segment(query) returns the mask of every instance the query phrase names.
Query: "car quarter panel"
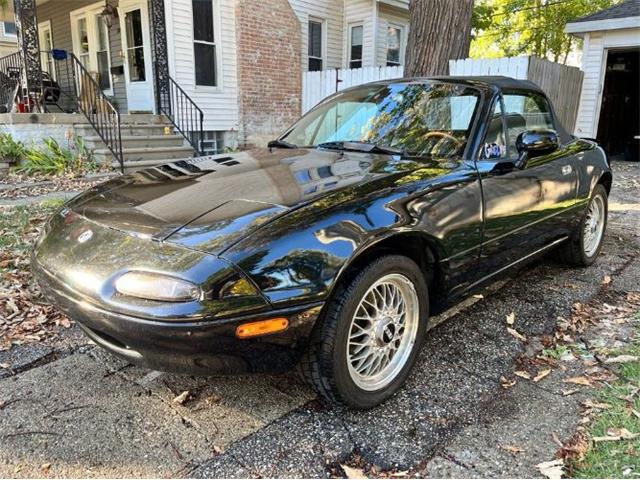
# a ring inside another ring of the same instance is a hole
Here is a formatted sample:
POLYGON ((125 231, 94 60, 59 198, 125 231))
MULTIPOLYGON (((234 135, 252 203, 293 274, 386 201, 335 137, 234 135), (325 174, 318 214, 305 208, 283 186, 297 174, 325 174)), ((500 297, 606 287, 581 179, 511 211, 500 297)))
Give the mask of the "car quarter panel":
POLYGON ((442 263, 446 281, 450 283, 464 282, 465 273, 473 272, 477 262, 481 231, 481 194, 477 172, 473 164, 459 160, 419 161, 395 159, 377 163, 374 155, 358 154, 365 163, 372 162, 370 173, 379 177, 341 191, 337 191, 278 218, 221 254, 224 258, 239 266, 259 287, 273 305, 284 305, 323 299, 328 296, 341 274, 359 255, 383 240, 392 236, 417 232, 429 241, 434 254, 442 263))

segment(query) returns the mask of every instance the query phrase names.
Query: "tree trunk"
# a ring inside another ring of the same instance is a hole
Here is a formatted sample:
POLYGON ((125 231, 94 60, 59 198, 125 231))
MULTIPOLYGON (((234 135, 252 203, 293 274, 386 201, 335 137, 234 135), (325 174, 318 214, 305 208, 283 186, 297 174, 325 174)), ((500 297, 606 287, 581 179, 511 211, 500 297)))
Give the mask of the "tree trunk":
POLYGON ((410 25, 404 72, 406 76, 421 76, 448 75, 448 60, 453 59, 467 58, 469 51, 471 36, 471 24, 473 5, 473 0, 411 0, 409 8, 410 20, 410 25))

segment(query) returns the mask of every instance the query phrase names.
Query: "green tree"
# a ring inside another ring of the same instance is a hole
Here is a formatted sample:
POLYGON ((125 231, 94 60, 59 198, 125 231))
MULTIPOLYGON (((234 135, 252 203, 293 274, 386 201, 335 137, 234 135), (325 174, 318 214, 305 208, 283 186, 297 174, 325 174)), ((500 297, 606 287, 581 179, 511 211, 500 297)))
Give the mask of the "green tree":
POLYGON ((569 54, 580 39, 563 33, 566 23, 583 16, 611 6, 621 0, 476 0, 472 19, 473 23, 472 41, 469 55, 474 58, 485 58, 508 57, 522 55, 532 55, 558 62, 566 63, 569 54))

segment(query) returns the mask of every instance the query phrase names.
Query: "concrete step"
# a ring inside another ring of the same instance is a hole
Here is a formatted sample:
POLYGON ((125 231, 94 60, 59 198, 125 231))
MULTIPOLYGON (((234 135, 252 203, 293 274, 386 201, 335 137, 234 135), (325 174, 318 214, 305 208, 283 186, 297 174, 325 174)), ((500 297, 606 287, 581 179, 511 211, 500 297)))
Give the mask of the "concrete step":
MULTIPOLYGON (((127 148, 123 149, 123 159, 125 162, 144 161, 149 160, 154 161, 158 164, 162 164, 169 160, 187 158, 193 156, 193 151, 192 147, 178 146, 173 147, 151 148, 127 148)), ((94 151, 95 160, 99 163, 111 163, 114 159, 109 149, 103 148, 94 151)))
MULTIPOLYGON (((170 135, 142 135, 122 136, 122 141, 123 149, 136 148, 159 148, 183 146, 185 145, 183 136, 172 134, 170 135)), ((99 136, 93 136, 89 137, 83 137, 87 146, 92 149, 104 149, 105 145, 104 144, 99 136)))
POLYGON ((121 114, 120 119, 121 125, 129 124, 133 125, 146 124, 164 125, 168 125, 171 123, 165 115, 149 114, 121 114))
MULTIPOLYGON (((150 124, 126 124, 121 126, 121 136, 145 136, 170 135, 174 134, 174 129, 172 125, 150 124)), ((96 136, 96 131, 90 124, 77 124, 73 126, 76 134, 83 137, 89 137, 96 136)))

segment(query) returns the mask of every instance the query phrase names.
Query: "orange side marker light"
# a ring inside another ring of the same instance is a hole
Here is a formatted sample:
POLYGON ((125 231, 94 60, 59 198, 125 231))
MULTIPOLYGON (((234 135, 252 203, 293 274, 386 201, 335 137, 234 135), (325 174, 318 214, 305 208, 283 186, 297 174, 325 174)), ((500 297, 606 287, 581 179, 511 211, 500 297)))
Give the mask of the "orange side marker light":
POLYGON ((287 318, 276 318, 272 319, 247 323, 239 325, 236 329, 236 336, 241 339, 255 337, 279 332, 287 329, 289 322, 287 318))

